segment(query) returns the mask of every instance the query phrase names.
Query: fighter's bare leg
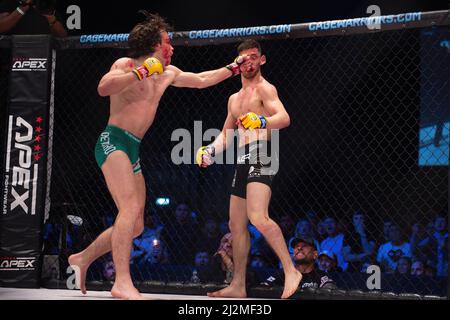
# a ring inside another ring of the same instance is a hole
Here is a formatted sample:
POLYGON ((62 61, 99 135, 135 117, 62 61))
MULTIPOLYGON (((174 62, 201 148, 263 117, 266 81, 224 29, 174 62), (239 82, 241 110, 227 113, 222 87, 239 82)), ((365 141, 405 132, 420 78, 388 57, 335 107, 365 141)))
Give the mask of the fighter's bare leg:
POLYGON ((213 297, 245 298, 247 296, 246 291, 246 271, 248 256, 250 248, 250 236, 247 228, 248 224, 248 220, 246 208, 246 200, 237 196, 231 195, 230 200, 230 218, 229 225, 232 236, 233 264, 234 265, 233 278, 230 286, 216 292, 208 293, 208 296, 213 297))
MULTIPOLYGON (((112 250, 111 237, 113 231, 113 227, 110 227, 103 232, 84 250, 78 253, 71 255, 68 260, 70 265, 75 269, 77 279, 77 283, 79 283, 81 292, 86 295, 86 288, 85 284, 86 274, 89 267, 95 260, 112 250)), ((133 237, 138 237, 142 232, 144 228, 144 223, 143 212, 141 212, 139 217, 136 222, 134 228, 133 237)), ((145 195, 145 186, 144 179, 141 173, 135 176, 144 188, 143 194, 145 195)), ((112 195, 117 208, 118 207, 118 203, 114 195, 112 195)))
POLYGON ((142 297, 133 284, 130 273, 130 255, 134 230, 136 223, 144 211, 145 201, 145 192, 144 181, 142 177, 136 177, 133 172, 131 164, 126 153, 119 151, 111 154, 102 167, 103 172, 109 189, 118 203, 119 212, 114 225, 111 236, 111 240, 113 257, 116 273, 115 282, 111 292, 114 297, 125 299, 141 299, 142 297))
POLYGON ((134 286, 131 279, 129 268, 129 262, 132 240, 135 226, 142 215, 145 203, 145 188, 139 185, 139 179, 134 175, 131 164, 126 154, 121 151, 116 151, 109 155, 102 167, 102 171, 109 189, 118 207, 119 212, 114 225, 112 229, 99 237, 100 246, 101 252, 107 250, 108 235, 109 236, 112 249, 114 262, 116 271, 116 279, 112 292, 113 296, 125 299, 140 299, 142 297, 134 286), (144 195, 140 194, 144 191, 144 195))
POLYGON ((282 264, 285 275, 285 280, 284 289, 281 298, 285 299, 290 297, 297 289, 302 278, 302 276, 300 272, 296 270, 289 254, 287 246, 280 228, 269 216, 268 209, 271 195, 271 191, 270 187, 262 183, 256 182, 247 183, 247 209, 249 220, 263 235, 268 243, 277 255, 282 264))
POLYGON ((143 232, 144 226, 144 220, 143 218, 146 196, 145 180, 142 174, 134 175, 135 180, 137 203, 131 202, 131 206, 125 205, 123 210, 119 209, 119 214, 116 220, 111 240, 113 253, 113 258, 116 270, 116 276, 114 285, 111 291, 111 293, 114 297, 124 299, 141 299, 142 297, 132 283, 131 277, 129 269, 132 240, 135 235, 133 232, 136 232, 138 236, 143 232), (137 212, 138 217, 134 223, 128 223, 128 219, 133 219, 137 212), (123 268, 119 277, 118 268, 118 263, 122 263, 119 267, 123 268), (118 228, 119 220, 122 224, 123 230, 118 228), (129 238, 130 228, 133 235, 129 238), (122 234, 126 234, 126 237, 122 238, 122 234), (122 210, 124 214, 123 216, 120 215, 122 210), (136 204, 138 208, 133 208, 136 204), (129 211, 125 208, 131 208, 129 211), (128 241, 125 243, 122 241, 128 241))

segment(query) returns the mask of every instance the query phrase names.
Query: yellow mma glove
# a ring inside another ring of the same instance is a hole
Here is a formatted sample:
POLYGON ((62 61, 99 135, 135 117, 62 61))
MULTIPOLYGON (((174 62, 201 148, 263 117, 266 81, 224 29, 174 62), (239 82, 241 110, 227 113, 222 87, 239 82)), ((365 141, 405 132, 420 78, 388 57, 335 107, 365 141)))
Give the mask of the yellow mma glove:
POLYGON ((142 65, 134 69, 133 72, 135 74, 139 81, 140 81, 150 76, 155 73, 160 74, 162 74, 164 70, 162 64, 158 59, 154 57, 149 57, 151 58, 146 59, 142 65))
POLYGON ((209 145, 210 146, 202 146, 202 147, 198 149, 196 156, 196 163, 201 167, 205 168, 210 165, 214 162, 213 158, 215 154, 215 149, 213 146, 209 145))
POLYGON ((256 113, 250 112, 241 116, 239 119, 241 123, 245 129, 262 129, 266 128, 267 124, 267 120, 264 116, 255 114, 256 113))

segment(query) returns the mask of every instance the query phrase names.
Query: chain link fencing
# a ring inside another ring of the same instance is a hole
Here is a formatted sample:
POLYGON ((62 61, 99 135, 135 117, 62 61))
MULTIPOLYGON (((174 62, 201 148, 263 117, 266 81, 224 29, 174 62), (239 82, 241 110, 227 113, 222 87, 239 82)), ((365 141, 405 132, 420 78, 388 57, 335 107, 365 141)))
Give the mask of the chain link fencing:
MULTIPOLYGON (((449 133, 448 48, 444 42, 449 36, 448 26, 354 35, 260 41, 268 63, 262 67, 262 75, 277 87, 280 98, 291 117, 291 126, 280 131, 280 168, 273 185, 269 214, 280 224, 288 246, 294 237, 314 237, 320 254, 316 266, 328 271, 340 290, 369 292, 367 267, 375 264, 381 268, 381 285, 376 291, 447 296, 448 252, 448 155, 449 133)), ((231 277, 216 253, 227 230, 230 185, 234 170, 233 165, 214 165, 203 171, 193 164, 173 165, 170 152, 179 141, 171 141, 172 131, 182 127, 194 135, 194 121, 201 121, 202 129, 221 128, 226 117, 228 97, 241 88, 239 78, 233 78, 206 89, 169 88, 162 98, 153 124, 141 144, 140 157, 147 188, 145 233, 134 240, 131 264, 132 277, 136 282, 159 281, 163 284, 179 282, 181 292, 193 283, 224 285, 231 277)), ((45 226, 45 279, 67 280, 67 255, 82 250, 113 222, 117 212, 94 156, 94 146, 108 119, 109 99, 100 97, 97 92, 97 84, 116 59, 126 55, 126 48, 57 49, 50 217, 45 226)), ((176 46, 172 63, 183 70, 197 72, 221 67, 235 59, 237 42, 218 45, 176 46)), ((258 231, 249 225, 252 243, 249 261, 249 286, 257 287, 269 277, 282 273, 278 260, 258 231)), ((89 268, 87 280, 109 284, 114 279, 114 267, 108 253, 89 268)), ((1 85, 0 97, 5 87, 1 85)))

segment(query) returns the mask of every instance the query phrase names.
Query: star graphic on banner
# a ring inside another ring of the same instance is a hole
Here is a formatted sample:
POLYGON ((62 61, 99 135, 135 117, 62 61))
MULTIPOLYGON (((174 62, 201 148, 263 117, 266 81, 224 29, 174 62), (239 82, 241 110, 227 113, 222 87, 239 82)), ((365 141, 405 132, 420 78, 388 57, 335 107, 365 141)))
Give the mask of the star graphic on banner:
POLYGON ((41 118, 40 116, 36 118, 36 122, 39 123, 41 123, 43 119, 42 120, 42 116, 41 118))
POLYGON ((41 137, 39 136, 38 136, 35 138, 36 142, 40 142, 41 141, 41 137))
POLYGON ((40 157, 39 154, 35 154, 37 155, 34 155, 34 159, 35 161, 39 161, 40 157))
POLYGON ((36 127, 35 131, 39 133, 43 130, 42 129, 39 125, 38 127, 36 127))
POLYGON ((41 147, 39 145, 35 145, 34 147, 34 151, 40 151, 41 147))

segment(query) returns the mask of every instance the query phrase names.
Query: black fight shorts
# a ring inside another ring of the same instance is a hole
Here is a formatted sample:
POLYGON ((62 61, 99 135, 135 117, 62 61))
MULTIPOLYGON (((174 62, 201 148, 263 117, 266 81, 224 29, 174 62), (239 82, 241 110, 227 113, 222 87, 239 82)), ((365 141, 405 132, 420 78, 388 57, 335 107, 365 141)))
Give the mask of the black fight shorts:
POLYGON ((259 182, 267 185, 271 188, 275 176, 278 170, 278 155, 276 152, 272 152, 270 141, 262 140, 258 140, 250 143, 240 148, 238 152, 237 163, 231 187, 231 194, 246 199, 246 188, 248 183, 253 182, 259 182))

